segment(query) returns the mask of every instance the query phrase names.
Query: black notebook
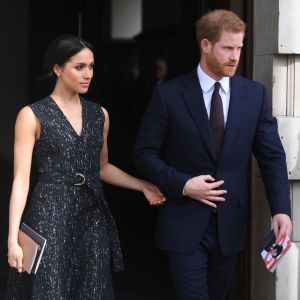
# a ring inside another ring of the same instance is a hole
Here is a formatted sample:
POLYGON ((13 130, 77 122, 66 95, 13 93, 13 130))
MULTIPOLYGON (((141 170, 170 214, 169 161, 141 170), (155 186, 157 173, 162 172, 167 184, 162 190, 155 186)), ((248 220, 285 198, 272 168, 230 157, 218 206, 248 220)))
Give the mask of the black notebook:
POLYGON ((19 230, 18 241, 23 251, 23 268, 27 273, 32 274, 30 273, 36 274, 46 245, 46 239, 44 238, 23 222, 19 230))

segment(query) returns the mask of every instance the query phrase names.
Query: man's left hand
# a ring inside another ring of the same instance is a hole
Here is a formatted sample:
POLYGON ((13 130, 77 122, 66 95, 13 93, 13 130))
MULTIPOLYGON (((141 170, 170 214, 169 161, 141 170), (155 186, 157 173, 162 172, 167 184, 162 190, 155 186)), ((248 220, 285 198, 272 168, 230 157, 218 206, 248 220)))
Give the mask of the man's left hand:
POLYGON ((281 239, 283 235, 286 232, 290 237, 291 235, 292 226, 290 217, 286 214, 277 214, 273 216, 272 220, 274 232, 276 239, 276 243, 278 243, 281 239))

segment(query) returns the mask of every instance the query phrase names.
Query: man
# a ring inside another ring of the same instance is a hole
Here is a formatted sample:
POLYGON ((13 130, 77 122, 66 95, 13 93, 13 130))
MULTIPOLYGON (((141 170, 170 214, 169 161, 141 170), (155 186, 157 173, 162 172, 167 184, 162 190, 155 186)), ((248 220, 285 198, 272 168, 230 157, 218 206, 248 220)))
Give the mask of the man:
POLYGON ((235 75, 239 60, 246 26, 239 17, 230 11, 222 10, 215 10, 203 16, 196 24, 201 56, 200 62, 196 70, 157 87, 146 111, 135 145, 134 162, 138 170, 162 189, 168 200, 159 210, 156 243, 160 248, 167 251, 177 299, 183 300, 200 299, 220 300, 225 298, 233 274, 238 253, 244 248, 247 235, 249 200, 249 186, 248 169, 251 153, 255 155, 261 170, 272 215, 274 231, 278 241, 285 231, 290 234, 291 230, 289 191, 285 155, 277 131, 276 123, 269 110, 265 88, 260 84, 235 75))
POLYGON ((155 84, 157 84, 157 85, 162 83, 166 80, 168 73, 168 66, 167 62, 164 58, 160 57, 159 57, 155 60, 154 65, 154 76, 155 84))

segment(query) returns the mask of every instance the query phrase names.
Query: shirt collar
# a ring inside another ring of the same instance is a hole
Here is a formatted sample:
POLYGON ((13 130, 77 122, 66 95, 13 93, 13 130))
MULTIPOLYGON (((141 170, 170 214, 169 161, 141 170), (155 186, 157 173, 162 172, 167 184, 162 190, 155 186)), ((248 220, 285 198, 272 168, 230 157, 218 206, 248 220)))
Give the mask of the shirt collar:
MULTIPOLYGON (((206 93, 212 89, 216 81, 217 80, 215 80, 209 76, 201 69, 200 64, 198 64, 197 71, 198 76, 201 87, 204 93, 206 93)), ((230 86, 230 82, 229 77, 222 77, 219 81, 221 85, 223 91, 227 94, 229 91, 230 86)))

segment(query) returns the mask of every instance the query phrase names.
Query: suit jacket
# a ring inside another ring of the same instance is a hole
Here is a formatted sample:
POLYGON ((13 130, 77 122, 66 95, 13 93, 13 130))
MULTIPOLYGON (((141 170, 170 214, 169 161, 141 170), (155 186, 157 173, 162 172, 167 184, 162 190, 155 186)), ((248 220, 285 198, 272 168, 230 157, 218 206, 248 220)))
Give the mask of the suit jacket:
POLYGON ((159 210, 156 238, 156 243, 161 249, 186 253, 192 252, 200 241, 209 219, 212 208, 197 201, 183 196, 183 188, 187 180, 195 176, 209 174, 217 180, 223 179, 225 183, 220 188, 229 191, 225 196, 225 202, 218 204, 217 212, 220 247, 225 255, 236 253, 243 249, 247 236, 249 201, 249 164, 252 152, 254 153, 262 173, 264 184, 272 215, 279 213, 290 214, 289 190, 285 154, 277 130, 277 124, 268 107, 268 100, 264 86, 258 83, 236 75, 230 79, 231 92, 229 109, 222 151, 217 161, 214 142, 196 70, 192 72, 182 76, 159 86, 155 90, 144 116, 136 141, 133 158, 135 166, 147 179, 160 187, 167 197, 167 202, 159 210))

